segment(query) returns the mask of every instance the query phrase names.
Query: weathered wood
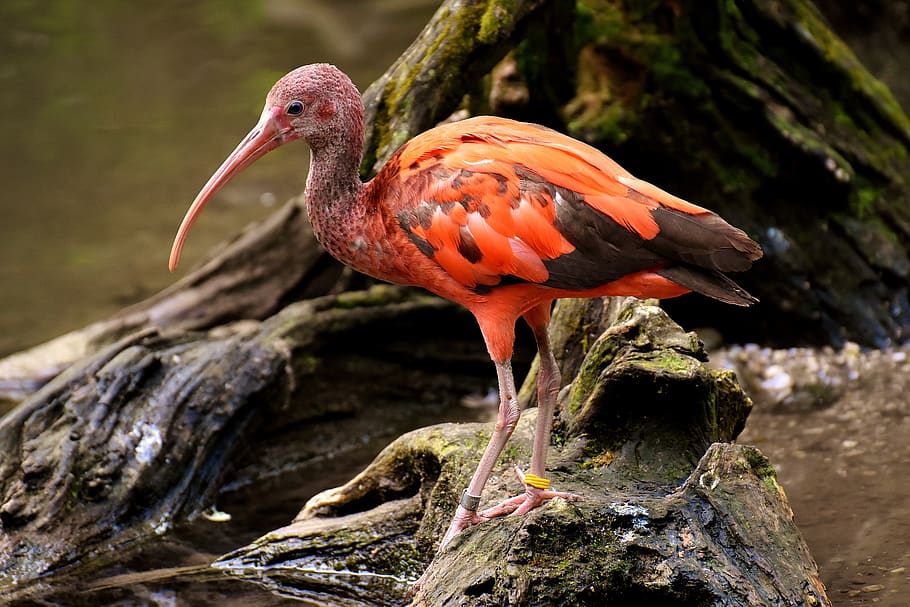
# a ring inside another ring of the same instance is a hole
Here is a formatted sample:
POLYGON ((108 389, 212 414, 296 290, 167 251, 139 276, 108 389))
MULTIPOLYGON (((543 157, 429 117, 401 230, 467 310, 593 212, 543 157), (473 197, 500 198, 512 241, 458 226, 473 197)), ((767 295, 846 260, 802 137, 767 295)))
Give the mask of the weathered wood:
POLYGON ((841 40, 832 33, 810 0, 685 1, 673 3, 649 0, 620 2, 589 1, 579 20, 578 84, 575 98, 565 107, 566 130, 604 149, 633 173, 685 198, 711 208, 744 229, 762 244, 766 258, 737 280, 763 301, 746 314, 695 298, 683 298, 666 303, 672 315, 689 326, 718 326, 729 339, 767 343, 841 343, 846 339, 878 347, 910 337, 910 179, 910 120, 886 88, 873 78, 841 40))
MULTIPOLYGON (((262 426, 300 423, 345 425, 343 419, 361 417, 409 427, 406 420, 431 403, 486 389, 490 368, 471 316, 440 300, 405 289, 382 286, 369 291, 322 297, 289 306, 265 322, 242 323, 206 334, 166 336, 150 331, 134 334, 63 372, 0 422, 0 593, 5 600, 27 595, 41 579, 77 568, 82 574, 124 557, 127 550, 166 532, 172 524, 194 516, 214 499, 238 443, 262 426), (407 335, 413 325, 439 325, 434 345, 413 347, 407 335), (444 362, 447 374, 432 368, 444 362)), ((349 446, 350 434, 332 437, 327 433, 308 449, 325 455, 349 446)), ((293 461, 273 461, 277 467, 293 461)))
MULTIPOLYGON (((582 495, 580 502, 554 501, 524 516, 505 518, 476 526, 461 534, 432 564, 414 605, 585 605, 657 603, 665 605, 705 605, 830 604, 770 464, 756 449, 730 444, 742 427, 751 405, 729 372, 708 369, 697 337, 683 332, 657 307, 627 299, 623 305, 567 302, 557 315, 559 328, 572 327, 555 338, 571 348, 559 362, 564 370, 578 365, 578 377, 560 392, 561 417, 547 471, 558 488, 582 495)), ((366 469, 347 484, 311 498, 296 521, 217 561, 216 566, 295 596, 352 605, 389 605, 406 603, 404 593, 426 565, 446 527, 492 427, 486 424, 433 426, 409 433, 393 443, 366 469)), ((511 467, 528 465, 535 409, 526 411, 488 487, 484 503, 494 503, 521 489, 511 467)))
POLYGON ((342 268, 319 247, 310 229, 302 207, 292 200, 279 211, 224 245, 196 269, 175 284, 152 297, 112 316, 25 351, 0 360, 0 400, 23 400, 68 366, 92 357, 100 350, 133 333, 145 330, 177 332, 209 328, 239 319, 263 319, 276 312, 294 297, 311 297, 329 292, 342 268))

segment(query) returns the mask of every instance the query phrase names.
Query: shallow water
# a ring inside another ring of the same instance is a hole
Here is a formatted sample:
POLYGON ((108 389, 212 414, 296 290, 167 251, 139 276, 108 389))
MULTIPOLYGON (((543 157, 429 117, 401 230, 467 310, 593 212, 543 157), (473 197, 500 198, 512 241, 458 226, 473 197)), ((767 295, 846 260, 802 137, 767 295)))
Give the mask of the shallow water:
MULTIPOLYGON (((363 88, 383 72, 420 30, 438 4, 430 0, 296 0, 263 0, 243 2, 140 2, 48 0, 44 2, 1 2, 0 7, 0 246, 0 355, 12 352, 97 320, 174 282, 166 267, 170 242, 187 207, 205 180, 255 123, 268 88, 279 76, 297 65, 321 61, 337 63, 363 88)), ((303 189, 308 154, 303 143, 267 157, 226 188, 201 219, 187 244, 183 273, 211 247, 303 189)))
MULTIPOLYGON (((178 276, 167 273, 167 254, 176 228, 196 192, 257 119, 267 90, 278 77, 297 65, 323 61, 337 64, 363 88, 382 73, 421 29, 438 4, 433 0, 254 0, 235 2, 166 0, 146 2, 48 0, 40 3, 0 2, 0 279, 0 355, 23 349, 106 316, 173 283, 211 248, 302 190, 308 156, 303 143, 265 158, 224 189, 195 227, 178 276)), ((263 505, 257 493, 228 492, 223 507, 234 513, 234 524, 220 526, 200 518, 99 574, 101 581, 63 580, 40 593, 67 604, 281 605, 291 603, 254 586, 214 576, 206 566, 215 556, 248 542, 268 529, 286 524, 305 500, 316 491, 343 482, 393 436, 384 436, 320 469, 320 474, 308 484, 297 478, 284 478, 277 499, 263 505)))
POLYGON ((794 396, 779 402, 758 390, 752 390, 757 404, 739 441, 757 446, 769 457, 788 496, 797 523, 818 564, 834 606, 879 605, 885 607, 907 606, 910 589, 910 487, 907 481, 907 466, 910 461, 910 414, 906 396, 910 386, 910 346, 883 351, 860 352, 858 348, 835 353, 829 349, 776 351, 753 350, 745 357, 754 361, 761 378, 786 378, 795 384, 794 396))

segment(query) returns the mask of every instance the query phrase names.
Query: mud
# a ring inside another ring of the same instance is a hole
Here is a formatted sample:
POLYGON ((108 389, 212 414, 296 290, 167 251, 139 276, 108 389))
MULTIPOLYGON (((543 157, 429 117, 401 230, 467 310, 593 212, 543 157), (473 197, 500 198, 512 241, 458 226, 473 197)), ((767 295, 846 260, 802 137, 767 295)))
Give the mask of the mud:
POLYGON ((838 606, 871 605, 902 607, 908 604, 910 585, 910 488, 908 477, 910 453, 910 346, 885 350, 863 351, 852 343, 842 350, 822 349, 769 350, 751 346, 729 348, 712 354, 713 364, 735 368, 755 401, 755 407, 738 442, 756 445, 770 458, 788 495, 797 522, 820 567, 831 601, 838 606))

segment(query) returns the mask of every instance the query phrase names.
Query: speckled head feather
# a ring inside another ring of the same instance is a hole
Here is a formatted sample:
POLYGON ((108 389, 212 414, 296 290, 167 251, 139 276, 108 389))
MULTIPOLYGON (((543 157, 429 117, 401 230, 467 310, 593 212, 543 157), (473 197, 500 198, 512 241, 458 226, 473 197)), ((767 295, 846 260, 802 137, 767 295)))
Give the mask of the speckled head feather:
POLYGON ((266 108, 278 107, 288 109, 294 101, 302 104, 302 111, 291 119, 291 124, 315 151, 327 145, 342 135, 346 138, 362 136, 363 128, 363 111, 359 91, 347 75, 333 65, 322 63, 298 67, 281 78, 268 93, 266 100, 266 108))

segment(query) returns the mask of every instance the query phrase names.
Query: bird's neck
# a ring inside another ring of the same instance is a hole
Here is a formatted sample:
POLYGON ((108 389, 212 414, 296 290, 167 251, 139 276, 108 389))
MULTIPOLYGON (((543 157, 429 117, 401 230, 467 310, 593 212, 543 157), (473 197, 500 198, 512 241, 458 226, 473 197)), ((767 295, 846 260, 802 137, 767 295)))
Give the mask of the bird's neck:
POLYGON ((356 236, 356 230, 365 218, 361 202, 364 185, 359 176, 359 167, 362 160, 363 124, 354 121, 346 131, 333 133, 327 140, 311 146, 311 162, 306 186, 305 201, 307 213, 317 239, 329 252, 347 262, 344 244, 356 236))
POLYGON ((311 162, 306 187, 306 204, 312 220, 321 216, 322 211, 328 210, 339 211, 348 208, 355 203, 363 184, 358 173, 362 152, 359 143, 356 148, 341 142, 320 148, 311 148, 311 162))

